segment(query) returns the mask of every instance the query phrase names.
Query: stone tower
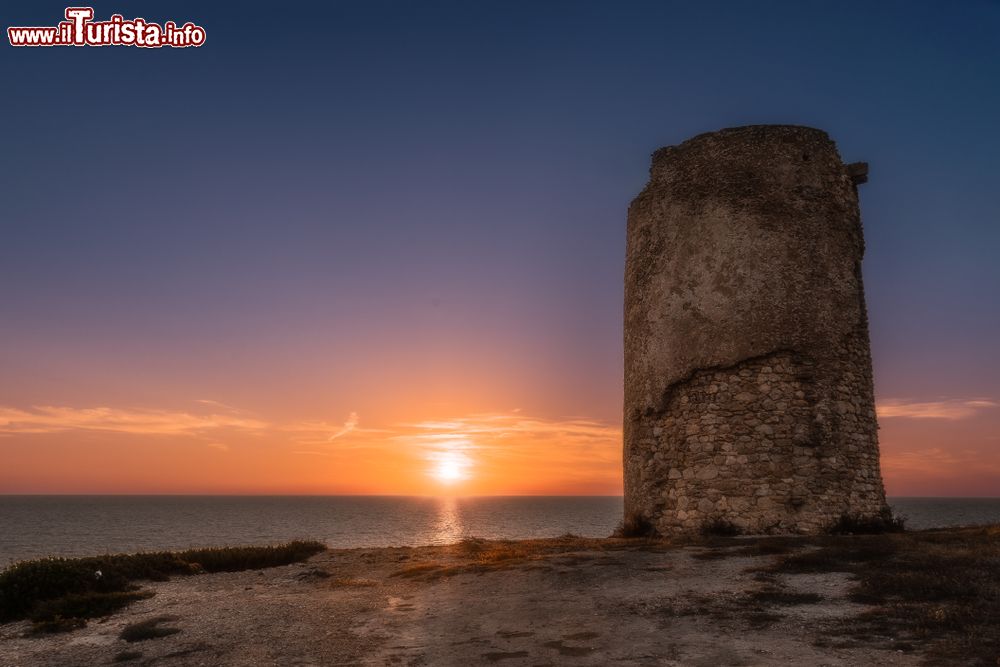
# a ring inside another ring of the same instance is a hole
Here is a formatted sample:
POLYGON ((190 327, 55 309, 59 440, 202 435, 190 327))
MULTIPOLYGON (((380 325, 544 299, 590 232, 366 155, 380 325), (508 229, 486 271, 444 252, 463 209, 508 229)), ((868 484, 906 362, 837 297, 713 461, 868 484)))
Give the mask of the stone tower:
POLYGON ((880 471, 868 328, 861 273, 864 246, 856 186, 866 180, 867 164, 843 165, 834 142, 822 131, 802 126, 740 126, 702 135, 653 153, 649 182, 631 204, 628 216, 624 335, 625 359, 624 467, 626 517, 643 519, 662 534, 699 531, 708 524, 722 521, 749 532, 821 532, 844 514, 864 518, 882 517, 886 506, 880 471))

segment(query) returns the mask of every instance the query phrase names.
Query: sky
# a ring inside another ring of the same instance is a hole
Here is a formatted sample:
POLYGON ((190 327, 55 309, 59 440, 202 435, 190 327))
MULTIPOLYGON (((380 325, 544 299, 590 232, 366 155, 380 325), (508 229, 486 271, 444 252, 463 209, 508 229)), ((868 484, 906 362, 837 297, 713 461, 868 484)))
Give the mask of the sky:
MULTIPOLYGON (((0 47, 4 157, 0 171, 0 493, 621 494, 622 308, 626 208, 647 178, 651 151, 724 126, 788 122, 823 128, 836 140, 845 162, 869 161, 870 181, 859 189, 868 251, 864 262, 886 491, 895 496, 1000 496, 1000 198, 1000 132, 1000 3, 443 2, 175 3, 118 1, 94 6, 97 20, 113 14, 204 26, 205 46, 186 49, 0 47)), ((66 5, 42 1, 0 7, 3 27, 56 25, 66 5)))

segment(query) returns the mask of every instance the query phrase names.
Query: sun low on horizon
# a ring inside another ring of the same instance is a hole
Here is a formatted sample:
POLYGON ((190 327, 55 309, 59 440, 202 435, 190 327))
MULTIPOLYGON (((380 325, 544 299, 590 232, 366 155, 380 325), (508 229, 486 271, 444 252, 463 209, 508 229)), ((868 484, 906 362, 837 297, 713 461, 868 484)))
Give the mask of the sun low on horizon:
POLYGON ((449 452, 440 453, 430 472, 432 477, 442 484, 452 485, 469 479, 472 475, 470 470, 471 462, 468 457, 459 452, 449 452))
MULTIPOLYGON (((339 424, 329 420, 284 421, 205 399, 190 411, 141 408, 76 408, 45 406, 0 411, 0 446, 4 446, 6 464, 0 472, 0 483, 8 493, 103 493, 467 495, 621 495, 621 427, 616 422, 576 417, 540 418, 517 410, 435 419, 389 421, 369 424, 359 413, 348 413, 339 424)), ((938 439, 987 417, 994 404, 982 400, 973 402, 891 403, 880 405, 883 449, 883 471, 891 495, 940 495, 965 490, 967 495, 988 495, 991 475, 988 463, 971 472, 962 452, 937 446, 938 439), (942 480, 967 479, 963 489, 942 486, 942 480), (896 449, 898 440, 905 441, 910 449, 896 449)))

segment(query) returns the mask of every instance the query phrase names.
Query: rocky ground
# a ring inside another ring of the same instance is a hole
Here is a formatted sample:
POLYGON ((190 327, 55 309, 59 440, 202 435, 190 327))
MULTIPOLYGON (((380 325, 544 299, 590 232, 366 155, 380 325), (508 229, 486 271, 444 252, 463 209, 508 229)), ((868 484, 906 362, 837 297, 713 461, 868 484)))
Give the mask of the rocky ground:
MULTIPOLYGON (((302 563, 265 570, 188 576, 148 585, 155 595, 109 617, 64 634, 32 635, 28 622, 0 625, 0 666, 181 665, 531 665, 920 665, 923 647, 885 635, 858 639, 845 634, 845 625, 869 608, 849 600, 852 574, 841 572, 791 574, 765 571, 780 556, 742 547, 734 540, 723 546, 671 546, 656 542, 562 538, 558 540, 502 543, 470 541, 447 547, 329 550, 302 563)), ((802 542, 802 552, 816 548, 802 542)))

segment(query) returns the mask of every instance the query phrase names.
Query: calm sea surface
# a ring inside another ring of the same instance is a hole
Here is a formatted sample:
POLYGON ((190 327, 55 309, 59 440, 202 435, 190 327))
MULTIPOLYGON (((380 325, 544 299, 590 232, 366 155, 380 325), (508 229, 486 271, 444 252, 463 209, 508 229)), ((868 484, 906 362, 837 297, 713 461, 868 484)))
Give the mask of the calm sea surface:
MULTIPOLYGON (((585 536, 608 536, 623 514, 621 497, 481 497, 477 498, 337 497, 111 496, 0 496, 0 568, 15 560, 52 555, 72 556, 209 546, 270 543, 297 538, 320 539, 332 547, 411 545, 450 543, 464 537, 505 538, 549 537, 569 533, 585 536)), ((916 528, 1000 522, 1000 499, 894 498, 889 501, 896 511, 908 518, 908 527, 916 528)))

